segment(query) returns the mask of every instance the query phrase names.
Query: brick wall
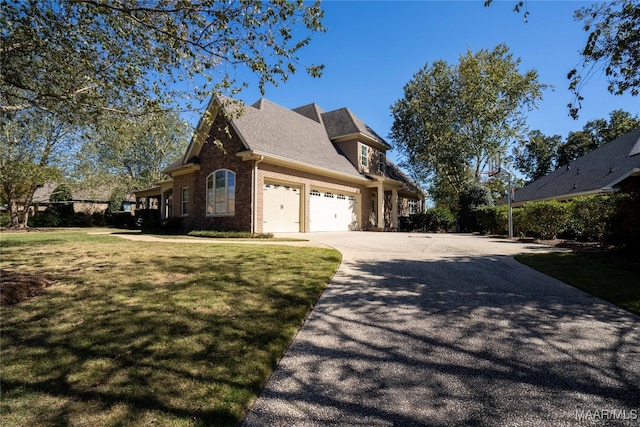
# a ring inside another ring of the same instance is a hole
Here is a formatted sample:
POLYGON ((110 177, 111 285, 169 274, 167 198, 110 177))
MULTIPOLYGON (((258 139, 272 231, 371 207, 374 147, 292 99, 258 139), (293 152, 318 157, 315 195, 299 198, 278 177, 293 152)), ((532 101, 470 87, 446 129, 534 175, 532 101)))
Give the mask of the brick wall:
MULTIPOLYGON (((200 169, 188 175, 191 180, 189 215, 185 219, 185 229, 190 230, 246 231, 251 231, 251 188, 253 161, 243 161, 235 154, 246 149, 234 131, 230 128, 231 138, 222 130, 223 124, 220 114, 212 125, 209 137, 199 153, 200 169), (219 169, 227 169, 235 173, 235 214, 226 216, 206 216, 206 182, 208 175, 219 169), (221 150, 214 142, 216 137, 222 142, 225 151, 221 150)), ((180 193, 180 183, 182 176, 174 177, 174 195, 180 193)), ((180 210, 174 208, 174 212, 179 216, 180 210)))

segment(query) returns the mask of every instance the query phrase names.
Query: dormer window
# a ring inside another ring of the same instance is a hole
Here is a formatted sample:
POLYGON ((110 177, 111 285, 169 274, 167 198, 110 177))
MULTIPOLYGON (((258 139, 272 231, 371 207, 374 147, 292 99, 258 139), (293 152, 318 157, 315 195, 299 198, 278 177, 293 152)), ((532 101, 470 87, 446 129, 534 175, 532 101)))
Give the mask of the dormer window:
POLYGON ((361 145, 361 156, 360 160, 361 166, 366 167, 368 167, 368 146, 364 145, 361 145))
POLYGON ((379 172, 383 174, 385 173, 386 160, 386 156, 384 153, 380 153, 379 156, 379 172))

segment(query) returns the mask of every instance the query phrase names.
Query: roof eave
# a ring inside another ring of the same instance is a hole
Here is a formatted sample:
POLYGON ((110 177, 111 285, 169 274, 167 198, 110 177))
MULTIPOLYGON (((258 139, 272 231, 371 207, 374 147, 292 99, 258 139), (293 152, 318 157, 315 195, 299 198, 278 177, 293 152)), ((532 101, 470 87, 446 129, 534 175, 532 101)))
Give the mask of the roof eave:
POLYGON ((355 139, 360 140, 368 143, 384 151, 392 149, 390 145, 385 142, 381 141, 366 134, 361 132, 353 133, 339 136, 331 139, 332 142, 337 143, 351 141, 355 139))
POLYGON ((257 160, 263 161, 271 164, 288 167, 294 169, 303 171, 316 173, 324 176, 338 178, 352 182, 363 183, 370 181, 364 176, 353 175, 314 165, 285 158, 268 153, 255 150, 248 150, 235 154, 244 161, 257 160))
POLYGON ((567 193, 560 195, 553 196, 541 198, 531 199, 523 201, 515 201, 511 204, 515 207, 520 207, 527 203, 537 202, 552 201, 565 201, 573 199, 577 197, 593 196, 594 195, 610 194, 616 192, 616 189, 609 187, 604 187, 585 191, 572 193, 567 193))
POLYGON ((611 188, 612 189, 617 186, 623 181, 628 178, 632 176, 640 176, 640 168, 634 168, 629 171, 625 174, 617 178, 605 187, 607 188, 611 188))
POLYGON ((200 169, 200 165, 198 164, 189 164, 173 171, 169 174, 172 177, 179 176, 191 173, 200 169))

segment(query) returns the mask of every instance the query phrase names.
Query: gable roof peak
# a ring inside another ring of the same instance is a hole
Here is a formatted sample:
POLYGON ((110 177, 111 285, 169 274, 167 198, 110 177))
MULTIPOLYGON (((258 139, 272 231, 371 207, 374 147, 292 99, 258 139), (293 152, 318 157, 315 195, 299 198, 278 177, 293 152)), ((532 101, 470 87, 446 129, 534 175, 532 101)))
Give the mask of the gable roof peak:
POLYGON ((266 100, 267 102, 266 98, 262 97, 260 99, 250 106, 260 110, 264 107, 266 100))
POLYGON ((315 103, 311 103, 306 105, 304 105, 291 110, 294 111, 304 116, 321 124, 323 124, 322 114, 325 112, 315 103))
POLYGON ((342 137, 358 134, 363 135, 379 144, 386 149, 391 149, 392 147, 368 125, 346 107, 345 107, 323 113, 322 117, 329 136, 332 140, 342 137))
POLYGON ((638 137, 638 138, 632 148, 629 153, 629 157, 640 154, 640 133, 638 137))

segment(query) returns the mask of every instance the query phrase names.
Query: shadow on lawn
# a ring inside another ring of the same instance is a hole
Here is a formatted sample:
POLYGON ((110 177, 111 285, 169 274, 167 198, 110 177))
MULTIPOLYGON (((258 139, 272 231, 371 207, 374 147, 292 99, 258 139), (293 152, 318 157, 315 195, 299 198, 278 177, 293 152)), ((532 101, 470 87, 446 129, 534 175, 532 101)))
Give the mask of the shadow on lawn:
MULTIPOLYGON (((640 401, 640 318, 517 264, 512 258, 500 256, 483 257, 452 256, 436 261, 394 261, 373 264, 355 263, 349 267, 355 274, 344 276, 338 273, 264 391, 261 400, 245 420, 245 427, 263 425, 267 420, 292 425, 308 422, 345 424, 458 426, 477 425, 576 425, 579 411, 610 409, 625 410, 628 418, 640 401), (288 412, 284 420, 275 414, 276 403, 285 401, 288 412)), ((633 425, 638 419, 612 420, 610 425, 633 425)))
MULTIPOLYGON (((130 256, 128 260, 102 258, 81 260, 69 270, 55 272, 55 279, 67 286, 50 288, 46 296, 32 300, 29 304, 3 313, 2 347, 3 351, 2 403, 0 412, 8 425, 168 425, 237 425, 324 286, 318 269, 308 268, 305 261, 282 266, 276 251, 265 251, 252 256, 231 253, 220 256, 177 254, 158 257, 143 270, 144 257, 130 256), (111 280, 107 282, 100 279, 107 271, 111 280)), ((318 250, 320 264, 335 263, 337 258, 318 250)), ((57 256, 69 256, 62 251, 57 256)))

